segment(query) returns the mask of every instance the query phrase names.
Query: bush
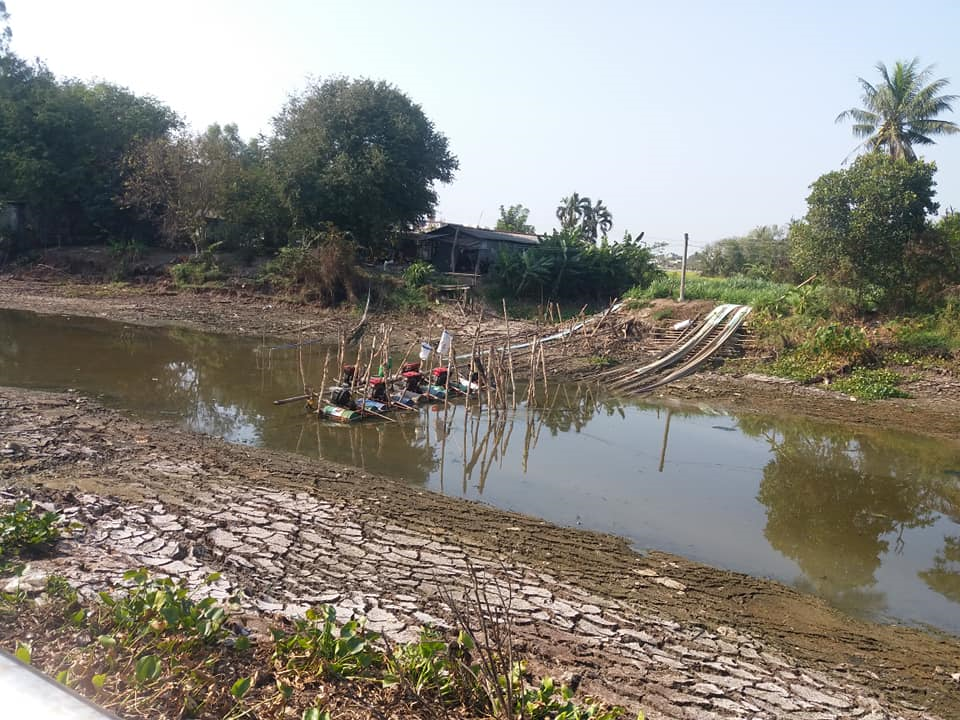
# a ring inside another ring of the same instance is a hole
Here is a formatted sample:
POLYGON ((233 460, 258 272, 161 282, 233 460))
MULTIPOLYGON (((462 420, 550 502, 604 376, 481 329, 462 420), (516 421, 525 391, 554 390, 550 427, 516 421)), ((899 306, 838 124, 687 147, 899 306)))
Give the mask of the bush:
POLYGON ((800 381, 810 381, 815 379, 833 377, 846 372, 851 368, 868 365, 874 362, 875 358, 863 329, 833 323, 817 326, 812 332, 807 332, 800 343, 786 352, 766 369, 772 374, 800 381))
POLYGON ((568 299, 592 299, 603 302, 622 295, 632 287, 646 287, 661 274, 653 262, 653 254, 648 246, 632 240, 596 246, 582 241, 578 230, 565 230, 543 238, 540 243, 522 252, 502 250, 492 266, 489 279, 494 294, 544 302, 568 299))
POLYGON ((295 292, 305 301, 319 300, 329 306, 356 300, 361 279, 356 264, 356 245, 341 232, 331 225, 322 230, 304 234, 298 243, 281 248, 277 256, 267 264, 260 277, 260 281, 288 292, 295 292))
POLYGON ((431 283, 435 275, 435 269, 433 265, 424 261, 416 261, 410 265, 404 270, 403 275, 404 282, 410 287, 414 288, 418 288, 431 283))

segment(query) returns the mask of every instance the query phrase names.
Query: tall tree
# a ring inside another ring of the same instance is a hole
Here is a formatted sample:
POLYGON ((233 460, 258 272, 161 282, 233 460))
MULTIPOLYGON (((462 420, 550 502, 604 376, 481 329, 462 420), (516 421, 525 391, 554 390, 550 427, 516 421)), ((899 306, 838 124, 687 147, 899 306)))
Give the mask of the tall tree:
POLYGON ((114 200, 122 188, 122 156, 135 144, 149 138, 165 135, 178 121, 174 113, 151 98, 139 97, 124 89, 105 83, 88 84, 73 80, 60 82, 42 63, 29 64, 12 53, 0 55, 0 197, 26 202, 34 219, 30 240, 52 242, 93 241, 111 237, 132 237, 138 228, 134 214, 123 210, 114 200))
POLYGON ((229 200, 242 179, 243 156, 247 148, 238 135, 237 126, 213 124, 205 133, 195 136, 181 134, 171 140, 165 137, 146 141, 126 157, 127 170, 122 201, 155 223, 161 239, 171 247, 190 246, 199 254, 208 244, 208 232, 212 225, 225 222, 229 200))
POLYGON ((605 238, 612 227, 613 221, 612 215, 607 207, 600 200, 594 205, 590 198, 574 192, 570 196, 563 198, 556 211, 556 217, 561 222, 561 231, 568 231, 579 230, 580 239, 591 244, 596 244, 599 233, 605 238))
POLYGON ((521 204, 515 204, 506 209, 502 204, 500 207, 500 216, 496 224, 495 229, 499 231, 520 233, 527 234, 535 234, 535 230, 534 226, 527 223, 530 210, 521 204))
MULTIPOLYGON (((561 225, 561 230, 571 230, 579 225, 583 216, 584 208, 584 199, 581 198, 578 193, 574 192, 570 196, 563 198, 556 211, 556 216, 561 225)), ((586 199, 586 206, 590 205, 589 199, 586 199)))
POLYGON ((940 234, 924 232, 928 229, 927 216, 936 212, 938 205, 934 200, 934 164, 921 161, 894 160, 879 153, 869 153, 858 158, 849 168, 825 174, 812 184, 806 217, 790 226, 789 237, 794 264, 805 274, 817 272, 822 277, 855 288, 862 297, 869 292, 888 302, 915 299, 910 296, 918 290, 925 264, 919 262, 938 251, 927 244, 939 242, 940 234))
POLYGON ((291 98, 274 122, 275 134, 270 150, 295 223, 301 227, 313 227, 328 221, 351 233, 358 242, 366 246, 381 244, 390 231, 415 226, 431 213, 438 201, 434 182, 450 183, 459 161, 449 151, 447 138, 437 131, 420 107, 398 89, 385 82, 339 78, 312 85, 304 94, 291 98))
POLYGON ((952 110, 952 103, 958 96, 941 94, 950 82, 947 78, 931 79, 933 67, 919 68, 919 60, 915 58, 909 62, 897 61, 891 71, 880 61, 875 65, 882 78, 882 84, 875 85, 862 78, 858 78, 863 90, 862 99, 864 108, 851 108, 837 115, 836 122, 853 121, 853 134, 864 139, 864 145, 872 149, 886 151, 895 159, 916 160, 914 146, 933 144, 932 136, 954 134, 960 131, 955 122, 938 119, 939 115, 952 110))

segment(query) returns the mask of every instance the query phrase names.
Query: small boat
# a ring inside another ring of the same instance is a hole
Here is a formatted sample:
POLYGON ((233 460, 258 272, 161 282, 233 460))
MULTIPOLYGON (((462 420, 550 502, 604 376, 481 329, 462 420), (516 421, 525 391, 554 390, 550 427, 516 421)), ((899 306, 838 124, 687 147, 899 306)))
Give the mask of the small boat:
POLYGON ((318 414, 325 419, 331 420, 335 422, 344 423, 349 423, 359 421, 365 417, 364 413, 334 405, 327 404, 323 406, 318 414))

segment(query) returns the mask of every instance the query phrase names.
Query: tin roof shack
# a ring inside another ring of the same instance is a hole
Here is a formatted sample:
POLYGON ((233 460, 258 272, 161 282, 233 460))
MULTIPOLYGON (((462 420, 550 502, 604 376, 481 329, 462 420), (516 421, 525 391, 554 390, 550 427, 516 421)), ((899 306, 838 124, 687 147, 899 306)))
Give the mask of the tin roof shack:
POLYGON ((446 224, 421 235, 419 239, 420 257, 430 262, 440 272, 480 274, 486 273, 501 249, 520 252, 533 245, 539 244, 539 236, 477 228, 454 224, 446 224))

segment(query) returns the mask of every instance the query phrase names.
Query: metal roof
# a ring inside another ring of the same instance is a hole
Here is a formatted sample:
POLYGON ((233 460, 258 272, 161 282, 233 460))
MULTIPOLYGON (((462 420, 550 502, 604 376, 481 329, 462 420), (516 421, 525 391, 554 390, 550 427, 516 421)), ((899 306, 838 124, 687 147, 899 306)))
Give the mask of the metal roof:
POLYGON ((422 239, 436 239, 454 235, 458 231, 461 236, 471 237, 476 239, 530 245, 540 244, 539 236, 535 235, 498 231, 454 224, 446 224, 422 235, 422 239))

